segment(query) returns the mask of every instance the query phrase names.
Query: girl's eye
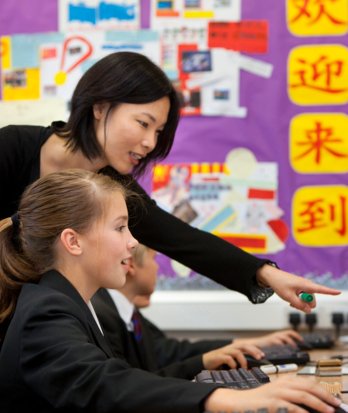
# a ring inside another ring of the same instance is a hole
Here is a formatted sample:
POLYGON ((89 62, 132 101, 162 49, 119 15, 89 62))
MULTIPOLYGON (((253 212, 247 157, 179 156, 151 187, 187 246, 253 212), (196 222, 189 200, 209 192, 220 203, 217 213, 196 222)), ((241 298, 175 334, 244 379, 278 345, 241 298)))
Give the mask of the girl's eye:
POLYGON ((122 226, 116 228, 116 231, 121 232, 122 232, 128 227, 126 225, 122 225, 122 226))

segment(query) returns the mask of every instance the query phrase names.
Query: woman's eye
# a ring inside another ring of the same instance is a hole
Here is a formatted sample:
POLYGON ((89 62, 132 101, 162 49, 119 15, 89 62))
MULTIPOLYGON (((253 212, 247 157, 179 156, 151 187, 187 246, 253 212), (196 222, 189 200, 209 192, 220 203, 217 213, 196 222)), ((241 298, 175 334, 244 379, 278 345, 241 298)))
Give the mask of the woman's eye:
POLYGON ((147 128, 148 127, 148 123, 140 120, 138 120, 138 122, 142 127, 147 128))

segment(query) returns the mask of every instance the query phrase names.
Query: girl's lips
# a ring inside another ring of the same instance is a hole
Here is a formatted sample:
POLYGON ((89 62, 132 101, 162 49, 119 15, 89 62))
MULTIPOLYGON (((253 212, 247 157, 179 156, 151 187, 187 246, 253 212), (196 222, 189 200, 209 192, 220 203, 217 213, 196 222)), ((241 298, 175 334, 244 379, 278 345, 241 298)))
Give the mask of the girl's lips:
POLYGON ((130 266, 128 265, 122 265, 123 268, 125 273, 128 273, 129 271, 130 266))
POLYGON ((130 267, 129 260, 127 257, 125 260, 124 258, 121 262, 121 264, 126 273, 128 272, 130 267))

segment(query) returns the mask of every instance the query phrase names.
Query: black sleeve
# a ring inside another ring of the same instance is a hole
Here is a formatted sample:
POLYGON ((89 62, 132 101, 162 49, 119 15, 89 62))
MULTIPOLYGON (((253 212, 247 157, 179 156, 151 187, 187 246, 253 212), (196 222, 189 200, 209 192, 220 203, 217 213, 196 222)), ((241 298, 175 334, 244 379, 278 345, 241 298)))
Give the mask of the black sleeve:
POLYGON ((38 178, 39 170, 39 156, 42 143, 47 139, 49 129, 39 126, 17 125, 10 125, 0 129, 0 219, 10 216, 17 210, 20 198, 27 185, 38 178))
POLYGON ((130 177, 121 176, 111 168, 105 168, 102 172, 117 180, 121 180, 135 192, 141 195, 143 206, 142 210, 129 203, 130 215, 130 228, 132 233, 138 241, 155 250, 160 252, 190 268, 194 271, 205 276, 230 289, 235 290, 245 295, 254 303, 264 302, 273 292, 272 290, 258 287, 255 276, 257 270, 268 261, 256 257, 229 243, 216 236, 193 227, 161 209, 156 204, 146 193, 136 181, 130 177))
POLYGON ((168 337, 155 325, 151 321, 144 317, 142 322, 146 323, 147 330, 151 333, 155 347, 156 359, 158 363, 159 367, 167 366, 174 362, 178 362, 201 355, 207 352, 224 346, 231 343, 231 340, 200 340, 196 341, 180 340, 168 337))
MULTIPOLYGON (((77 411, 107 413, 119 411, 133 413, 200 413, 206 397, 220 385, 191 382, 174 378, 165 378, 136 368, 132 368, 124 361, 118 358, 108 358, 104 351, 93 342, 81 318, 81 312, 70 298, 62 299, 62 294, 47 294, 44 298, 37 301, 39 309, 30 310, 17 316, 23 321, 16 323, 8 337, 7 345, 3 347, 0 359, 4 368, 0 373, 0 392, 8 405, 20 403, 21 395, 30 393, 36 400, 41 399, 46 405, 39 411, 53 411, 52 405, 58 411, 77 411), (15 392, 9 390, 15 388, 13 376, 17 377, 15 383, 22 382, 22 387, 15 392), (9 374, 12 365, 16 365, 16 372, 9 374), (4 393, 6 388, 9 392, 7 399, 4 393), (10 377, 6 382, 4 371, 10 377)), ((21 411, 14 408, 7 411, 21 411)), ((20 312, 25 310, 22 305, 20 312)), ((25 309, 29 306, 25 302, 25 309)))
POLYGON ((202 355, 195 355, 197 356, 190 357, 184 360, 169 364, 161 368, 154 372, 158 375, 164 377, 170 377, 181 378, 187 380, 193 380, 196 375, 201 372, 204 368, 202 355))
POLYGON ((1 200, 0 207, 0 218, 2 219, 12 215, 17 209, 19 198, 24 188, 24 182, 21 176, 28 172, 24 170, 23 159, 19 146, 17 130, 14 126, 8 126, 0 129, 0 196, 1 200))

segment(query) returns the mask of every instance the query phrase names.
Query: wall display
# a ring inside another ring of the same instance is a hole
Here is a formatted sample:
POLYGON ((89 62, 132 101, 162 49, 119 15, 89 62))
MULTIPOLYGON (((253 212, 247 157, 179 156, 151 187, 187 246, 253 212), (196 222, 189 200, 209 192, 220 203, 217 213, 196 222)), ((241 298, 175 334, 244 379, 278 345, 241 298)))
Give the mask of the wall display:
POLYGON ((136 30, 140 28, 140 0, 86 0, 58 0, 59 14, 59 31, 81 30, 92 29, 115 30, 136 30))
POLYGON ((223 115, 237 117, 247 117, 247 107, 241 105, 240 100, 241 89, 240 82, 240 75, 243 70, 262 78, 270 78, 272 73, 273 66, 253 58, 249 56, 245 56, 230 50, 219 48, 215 48, 207 52, 187 50, 182 52, 181 61, 179 59, 180 73, 180 90, 183 96, 184 105, 183 114, 185 115, 192 114, 192 106, 195 110, 193 114, 197 114, 213 116, 223 115), (194 105, 195 99, 199 104, 194 105))
POLYGON ((175 84, 181 95, 183 104, 182 115, 221 115, 237 117, 245 117, 248 109, 240 104, 240 77, 241 71, 246 71, 256 76, 267 79, 271 77, 273 68, 271 64, 250 56, 244 55, 229 48, 217 47, 209 48, 208 36, 212 37, 206 26, 190 29, 182 27, 175 29, 164 29, 161 33, 161 47, 163 59, 163 68, 175 84))
MULTIPOLYGON (((152 196, 162 208, 195 227, 214 234, 252 253, 260 254, 275 253, 284 250, 289 231, 285 222, 281 219, 283 212, 279 207, 277 198, 278 188, 278 169, 276 163, 268 162, 259 163, 252 152, 244 148, 237 148, 228 153, 224 163, 202 163, 160 164, 154 168, 153 179, 152 196)), ((168 258, 162 257, 162 265, 161 270, 167 277, 161 277, 161 285, 182 286, 188 283, 195 284, 197 277, 194 273, 168 258), (180 278, 174 277, 179 270, 180 278)))
MULTIPOLYGON (((141 50, 161 65, 181 93, 183 113, 172 150, 168 158, 142 179, 143 186, 165 208, 193 225, 216 234, 255 254, 276 261, 281 268, 341 289, 348 289, 348 115, 348 0, 262 0, 238 0, 162 1, 140 0, 139 5, 142 31, 128 31, 93 29, 57 33, 59 6, 52 13, 52 26, 40 34, 24 35, 0 32, 0 49, 2 96, 0 118, 4 119, 11 103, 22 104, 23 100, 59 99, 59 117, 63 116, 61 102, 67 100, 77 79, 89 65, 105 53, 132 46, 131 50, 141 50)), ((218 289, 222 287, 159 255, 160 275, 159 289, 218 289)), ((18 14, 16 22, 21 33, 35 33, 35 17, 29 22, 18 14)), ((8 13, 10 0, 3 0, 0 4, 0 19, 8 13)), ((18 123, 31 121, 25 116, 18 116, 18 123)), ((79 3, 85 6, 93 4, 87 0, 79 3)), ((23 105, 15 113, 23 113, 23 105)))
MULTIPOLYGON (((238 193, 235 184, 230 187, 230 205, 220 198, 208 221, 199 218, 207 211, 202 205, 196 208, 197 175, 190 175, 190 180, 177 192, 169 176, 164 188, 158 189, 158 180, 166 176, 166 165, 156 166, 152 185, 154 197, 169 210, 201 228, 214 232, 226 240, 276 261, 290 271, 339 288, 348 288, 348 195, 347 191, 348 153, 347 115, 348 67, 347 55, 348 5, 346 1, 285 0, 272 5, 264 2, 262 11, 247 1, 242 1, 240 21, 209 21, 203 42, 209 46, 205 49, 198 42, 190 49, 197 50, 197 64, 203 60, 208 70, 200 72, 193 63, 194 52, 184 45, 181 57, 182 74, 186 88, 194 90, 194 81, 206 75, 207 85, 214 54, 232 52, 241 59, 247 58, 269 70, 269 78, 266 83, 243 71, 233 81, 234 90, 239 94, 238 102, 244 103, 244 112, 234 111, 233 119, 219 118, 214 121, 203 117, 199 122, 189 118, 182 119, 179 136, 167 167, 170 171, 182 168, 183 159, 212 165, 224 163, 227 152, 234 147, 242 147, 251 151, 260 166, 266 161, 277 161, 278 183, 274 188, 278 215, 269 221, 276 222, 277 247, 272 250, 271 243, 262 251, 256 251, 268 244, 259 237, 262 225, 256 226, 251 232, 259 244, 242 245, 251 240, 241 236, 240 228, 246 228, 245 219, 258 217, 259 208, 248 208, 256 214, 248 216, 246 197, 243 210, 234 195, 238 193), (177 196, 185 195, 188 201, 171 206, 177 196), (248 29, 255 37, 243 35, 248 29), (186 56, 189 69, 185 71, 186 56), (192 78, 187 80, 187 71, 192 78), (192 143, 192 133, 196 138, 192 143)), ((221 288, 161 255, 161 272, 160 287, 164 289, 209 289, 221 288)), ((222 90, 215 95, 222 100, 228 96, 228 90, 222 90)), ((244 162, 246 170, 253 171, 250 162, 244 162)), ((205 178, 214 181, 216 175, 212 173, 205 178)), ((217 199, 204 201, 211 206, 217 199)), ((212 112, 215 105, 207 104, 212 112)), ((164 30, 168 34, 174 28, 164 30)), ((223 61, 227 73, 227 61, 223 61)), ((216 193, 208 195, 214 199, 216 193)), ((207 182, 200 189, 207 187, 207 182)))
POLYGON ((54 43, 45 43, 40 46, 40 57, 41 91, 40 95, 42 98, 57 97, 63 98, 67 101, 70 99, 71 93, 83 73, 92 64, 109 53, 117 51, 133 51, 144 54, 157 64, 160 64, 160 53, 158 33, 148 30, 146 31, 111 31, 85 32, 82 34, 71 34, 66 36, 60 42, 54 43))
POLYGON ((68 102, 74 88, 84 71, 93 63, 112 51, 125 50, 139 52, 147 56, 156 63, 160 65, 160 58, 159 37, 158 33, 150 30, 137 31, 92 31, 68 33, 53 33, 5 36, 1 39, 7 50, 6 54, 1 61, 3 100, 8 101, 14 100, 31 99, 61 98, 68 102))
POLYGON ((241 17, 241 0, 172 0, 168 1, 164 0, 151 0, 151 27, 155 29, 161 29, 171 27, 175 28, 179 26, 194 27, 198 27, 213 20, 224 21, 239 21, 241 17))
POLYGON ((240 104, 240 72, 244 70, 267 79, 271 77, 273 68, 271 64, 263 61, 258 57, 246 56, 238 52, 246 52, 259 55, 267 52, 268 44, 268 21, 253 20, 245 21, 241 19, 241 0, 215 1, 165 1, 151 0, 151 27, 161 32, 161 44, 163 60, 162 64, 168 75, 175 83, 182 96, 183 107, 182 115, 222 115, 236 117, 245 117, 248 109, 240 104))
POLYGON ((52 121, 52 113, 54 113, 56 118, 65 121, 67 120, 69 114, 67 105, 65 99, 53 98, 48 99, 20 100, 4 101, 0 101, 0 128, 12 124, 24 124, 45 125, 49 125, 52 121))

